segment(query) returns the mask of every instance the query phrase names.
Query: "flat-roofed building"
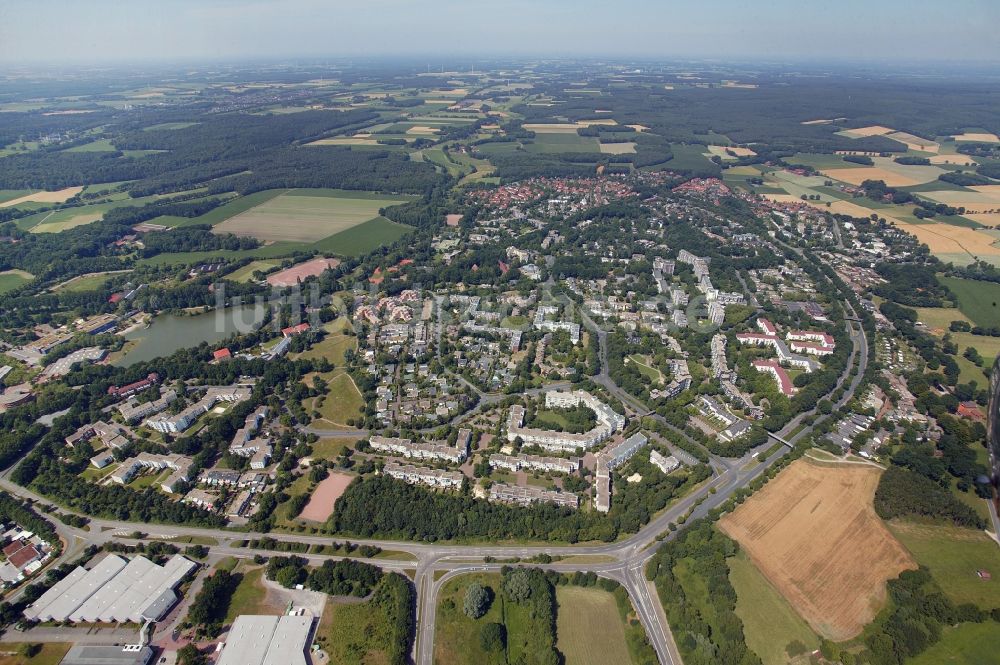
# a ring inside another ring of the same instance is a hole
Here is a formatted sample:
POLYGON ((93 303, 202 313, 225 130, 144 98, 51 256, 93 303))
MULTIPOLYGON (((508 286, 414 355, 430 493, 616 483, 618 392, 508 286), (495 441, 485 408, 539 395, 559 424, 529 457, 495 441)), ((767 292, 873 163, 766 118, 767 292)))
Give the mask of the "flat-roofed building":
POLYGON ((666 456, 655 450, 650 451, 650 462, 666 475, 680 467, 680 463, 679 461, 674 455, 666 456))
POLYGON ((568 492, 558 492, 532 486, 517 486, 504 483, 494 483, 489 489, 489 497, 491 501, 526 506, 541 502, 553 503, 560 506, 576 509, 579 505, 579 497, 575 494, 568 492))
POLYGON ((140 623, 159 620, 176 604, 178 597, 175 590, 183 578, 196 568, 196 564, 180 555, 175 555, 162 567, 141 556, 129 560, 111 553, 89 570, 79 567, 45 593, 23 612, 26 618, 41 621, 65 621, 101 623, 140 623))
POLYGON ((307 665, 306 653, 311 637, 313 619, 309 616, 287 616, 239 615, 233 623, 221 655, 216 665, 307 665))
POLYGON ((403 463, 401 460, 395 460, 389 459, 383 468, 383 473, 391 477, 399 479, 411 484, 421 484, 434 487, 455 488, 460 488, 465 477, 461 472, 436 469, 403 463))
POLYGON ((370 446, 373 451, 380 453, 386 453, 421 459, 435 459, 460 464, 465 461, 468 453, 468 437, 464 446, 460 447, 438 442, 413 442, 412 439, 372 436, 369 441, 370 446))
POLYGON ((515 472, 525 469, 530 469, 550 472, 571 474, 579 471, 581 467, 581 459, 576 457, 566 458, 539 456, 524 454, 514 455, 492 454, 489 459, 489 463, 492 468, 500 468, 515 472))
POLYGON ((154 659, 154 651, 149 647, 138 644, 121 646, 109 645, 73 645, 61 661, 59 665, 148 665, 154 659))

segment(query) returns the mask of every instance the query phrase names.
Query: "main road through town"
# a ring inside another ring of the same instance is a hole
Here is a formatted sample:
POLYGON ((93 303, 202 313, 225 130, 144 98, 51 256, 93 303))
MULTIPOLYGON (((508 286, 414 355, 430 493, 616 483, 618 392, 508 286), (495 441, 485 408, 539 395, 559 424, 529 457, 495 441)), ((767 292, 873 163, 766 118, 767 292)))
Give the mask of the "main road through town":
MULTIPOLYGON (((371 539, 352 539, 353 543, 376 546, 400 556, 366 560, 374 565, 412 575, 417 592, 417 634, 414 656, 417 665, 433 664, 436 611, 441 588, 452 578, 473 571, 499 571, 502 560, 528 559, 544 553, 553 558, 550 564, 530 564, 561 572, 591 572, 619 582, 627 591, 662 665, 683 665, 653 584, 646 579, 645 568, 660 542, 671 539, 688 522, 699 519, 726 502, 735 492, 751 483, 789 451, 784 445, 765 455, 770 442, 738 459, 709 458, 714 475, 698 488, 660 512, 638 532, 617 542, 564 545, 528 544, 501 544, 459 545, 371 539)), ((88 545, 101 545, 109 541, 132 542, 192 535, 205 538, 212 555, 247 557, 274 551, 244 547, 240 541, 267 536, 279 541, 324 545, 332 543, 331 537, 276 533, 253 533, 230 530, 141 523, 94 518, 86 528, 75 528, 57 521, 55 527, 65 546, 55 564, 74 561, 88 545)), ((867 364, 868 343, 860 323, 846 321, 853 349, 838 386, 850 381, 838 406, 846 403, 858 386, 867 364)), ((667 426, 666 422, 616 385, 607 374, 607 335, 584 314, 584 325, 599 337, 602 370, 595 380, 618 397, 633 414, 655 418, 667 426)), ((809 435, 812 428, 802 422, 807 417, 825 418, 812 409, 791 420, 777 435, 793 445, 809 435)), ((50 501, 11 481, 9 471, 0 475, 0 488, 17 496, 50 505, 50 501)), ((314 562, 340 557, 309 554, 303 556, 314 562)), ((6 599, 15 601, 21 593, 17 590, 6 599)))

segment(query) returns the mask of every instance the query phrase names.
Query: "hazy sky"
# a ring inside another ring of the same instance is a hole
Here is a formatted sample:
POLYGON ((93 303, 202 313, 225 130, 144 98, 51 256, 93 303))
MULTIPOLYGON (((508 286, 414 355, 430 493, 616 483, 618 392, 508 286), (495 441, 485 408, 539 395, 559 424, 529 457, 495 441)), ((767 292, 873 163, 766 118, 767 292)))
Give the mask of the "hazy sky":
POLYGON ((311 57, 316 56, 480 55, 619 56, 816 59, 839 58, 884 61, 906 59, 1000 61, 1000 0, 435 0, 0 0, 0 64, 37 61, 71 64, 98 61, 311 57))

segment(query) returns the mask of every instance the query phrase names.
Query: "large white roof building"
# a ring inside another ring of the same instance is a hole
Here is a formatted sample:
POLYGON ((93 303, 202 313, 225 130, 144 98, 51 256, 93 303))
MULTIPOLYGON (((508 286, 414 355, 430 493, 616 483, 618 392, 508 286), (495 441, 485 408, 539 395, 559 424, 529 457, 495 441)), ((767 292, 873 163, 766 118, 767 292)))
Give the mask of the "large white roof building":
POLYGON ((173 556, 164 566, 160 566, 141 556, 129 560, 117 555, 110 554, 89 570, 79 567, 50 589, 24 611, 25 618, 43 621, 66 621, 99 623, 126 622, 141 623, 147 620, 160 620, 174 605, 178 599, 175 588, 197 565, 180 555, 173 556))
POLYGON ((305 651, 309 643, 313 617, 305 616, 287 616, 241 615, 234 621, 221 656, 216 665, 307 665, 305 651))

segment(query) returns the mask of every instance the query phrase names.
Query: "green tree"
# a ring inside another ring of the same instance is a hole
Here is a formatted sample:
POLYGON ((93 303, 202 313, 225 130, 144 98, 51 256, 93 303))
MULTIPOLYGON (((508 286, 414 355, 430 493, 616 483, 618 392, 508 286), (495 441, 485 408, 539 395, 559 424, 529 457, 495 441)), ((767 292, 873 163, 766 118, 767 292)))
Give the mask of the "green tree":
POLYGON ((484 586, 478 582, 474 582, 467 588, 464 600, 463 609, 466 615, 473 619, 479 619, 488 611, 492 601, 492 591, 488 586, 484 586))
POLYGON ((504 625, 495 622, 491 622, 484 625, 480 632, 480 644, 483 650, 488 652, 499 651, 505 648, 506 644, 506 629, 504 625))

